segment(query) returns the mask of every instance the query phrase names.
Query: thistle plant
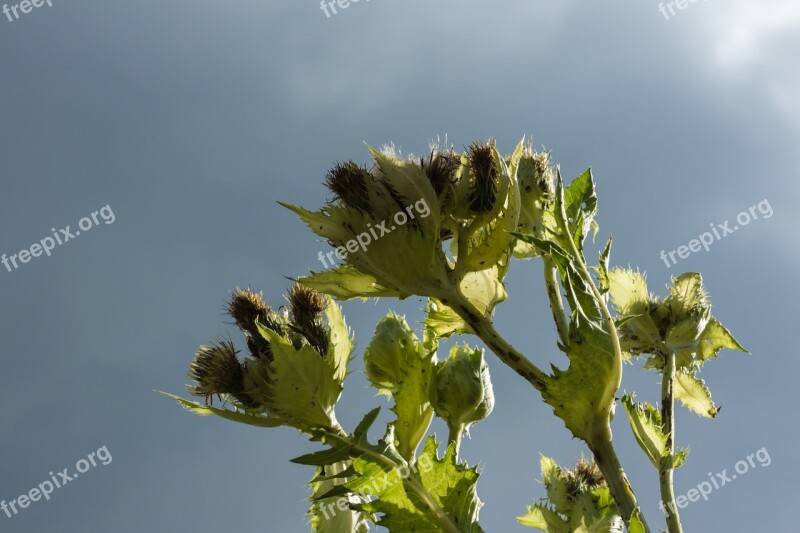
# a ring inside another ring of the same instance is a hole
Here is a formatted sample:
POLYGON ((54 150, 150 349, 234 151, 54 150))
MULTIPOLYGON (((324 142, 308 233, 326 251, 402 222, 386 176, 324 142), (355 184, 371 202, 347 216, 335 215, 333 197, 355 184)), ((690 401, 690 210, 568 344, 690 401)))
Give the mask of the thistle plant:
POLYGON ((459 458, 463 437, 495 408, 489 367, 494 363, 478 345, 454 344, 440 360, 439 343, 454 336, 474 337, 533 387, 573 435, 585 443, 592 458, 568 470, 541 456, 542 477, 547 495, 517 519, 521 524, 547 532, 651 531, 613 446, 611 424, 622 380, 623 364, 640 362, 661 376, 660 408, 636 401, 633 392, 620 398, 635 438, 657 470, 669 533, 682 531, 674 500, 673 475, 688 453, 676 447, 675 399, 701 417, 714 418, 719 411, 698 372, 723 348, 745 351, 714 316, 700 274, 688 273, 675 278, 664 300, 649 292, 644 275, 630 269, 610 269, 610 238, 594 264, 588 263, 583 250, 588 235, 598 233, 595 182, 589 169, 567 185, 546 152, 537 152, 523 140, 510 155, 501 155, 493 141, 474 143, 461 153, 437 146, 423 159, 404 158, 372 149, 369 167, 348 160, 335 165, 324 179, 333 199, 316 211, 283 203, 347 261, 333 268, 299 277, 288 291, 287 304, 275 311, 255 291, 236 289, 226 309, 242 333, 248 354, 241 359, 232 340, 223 338, 200 348, 190 366, 188 392, 203 399, 202 403, 172 396, 190 411, 262 427, 292 426, 324 448, 292 460, 315 468, 308 521, 313 532, 366 532, 374 525, 395 532, 479 532, 478 471, 459 458), (336 300, 425 297, 425 318, 419 335, 402 316, 390 313, 379 321, 363 353, 365 375, 377 392, 391 401, 394 417, 376 443, 368 437, 381 407, 370 410, 353 430, 344 429, 334 414, 354 355, 354 339, 336 300), (515 259, 527 268, 539 261, 556 332, 555 346, 569 358, 569 367, 543 370, 544 356, 525 357, 496 331, 492 318, 495 308, 507 299, 504 278, 515 259), (434 415, 449 427, 446 448, 429 431, 434 415), (415 216, 410 206, 426 206, 426 216, 415 216))

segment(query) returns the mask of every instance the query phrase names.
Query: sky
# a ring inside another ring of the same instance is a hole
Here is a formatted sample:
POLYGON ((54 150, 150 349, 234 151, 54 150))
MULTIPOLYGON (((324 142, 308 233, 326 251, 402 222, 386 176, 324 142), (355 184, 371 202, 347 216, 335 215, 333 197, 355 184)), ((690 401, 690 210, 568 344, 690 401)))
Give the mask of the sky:
MULTIPOLYGON (((188 365, 198 346, 219 334, 235 333, 222 312, 229 291, 238 286, 258 289, 277 308, 291 278, 318 269, 317 252, 328 248, 277 201, 317 207, 330 197, 320 182, 338 159, 368 160, 365 146, 392 142, 405 152, 423 154, 438 136, 459 147, 491 137, 508 153, 523 135, 550 151, 566 178, 592 167, 600 200, 598 245, 613 234, 612 264, 646 270, 651 290, 664 294, 671 277, 688 270, 702 272, 718 317, 751 353, 724 352, 701 373, 723 411, 712 421, 678 409, 677 443, 690 448, 689 461, 676 472, 676 493, 683 494, 760 450, 765 461, 681 511, 686 531, 796 531, 793 502, 800 468, 793 457, 800 432, 792 393, 800 366, 792 343, 800 261, 796 237, 800 126, 800 4, 789 0, 692 2, 681 9, 650 0, 606 2, 362 0, 328 15, 313 1, 77 2, 53 0, 25 13, 14 3, 0 22, 0 254, 39 253, 0 272, 0 499, 8 502, 76 468, 85 472, 10 516, 0 510, 0 532, 304 531, 310 470, 287 461, 316 448, 295 430, 254 428, 192 415, 154 390, 183 394, 188 365), (659 257, 758 205, 757 219, 670 267, 659 257)), ((487 532, 525 531, 514 519, 545 494, 538 468, 540 453, 568 466, 587 452, 526 383, 487 352, 497 401, 494 411, 461 446, 464 459, 480 466, 481 524, 487 532)), ((506 280, 510 298, 496 310, 496 329, 540 366, 563 364, 542 289, 540 263, 518 262, 506 280)), ((342 304, 359 346, 336 416, 349 429, 375 405, 390 406, 367 387, 360 359, 378 320, 390 309, 404 314, 419 332, 424 301, 412 299, 342 304)), ((662 527, 656 473, 634 440, 622 415, 613 424, 616 447, 652 528, 662 527)), ((652 403, 659 397, 657 375, 626 365, 622 388, 652 403)), ((437 420, 431 430, 443 438, 447 429, 437 420)))

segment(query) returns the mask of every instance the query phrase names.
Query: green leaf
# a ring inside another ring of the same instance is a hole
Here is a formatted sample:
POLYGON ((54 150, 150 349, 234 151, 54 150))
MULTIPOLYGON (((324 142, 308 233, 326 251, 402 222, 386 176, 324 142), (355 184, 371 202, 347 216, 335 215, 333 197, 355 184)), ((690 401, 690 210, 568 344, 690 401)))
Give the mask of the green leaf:
POLYGON ((389 188, 404 201, 405 206, 411 206, 422 200, 431 212, 428 217, 416 219, 429 231, 438 231, 440 224, 440 215, 439 204, 436 193, 421 166, 417 163, 397 159, 382 153, 368 146, 370 152, 374 160, 382 172, 382 176, 389 188))
POLYGON ((339 446, 299 456, 290 460, 292 463, 305 465, 318 466, 327 466, 344 460, 349 458, 351 451, 349 447, 345 446, 339 446))
POLYGON ((286 424, 284 420, 251 414, 244 411, 236 411, 203 405, 162 391, 155 391, 175 400, 186 409, 196 414, 203 416, 217 415, 228 420, 258 427, 264 427, 269 428, 282 426, 286 424))
POLYGON ((711 318, 700 339, 700 346, 699 355, 702 362, 715 357, 721 349, 725 348, 742 352, 748 353, 722 324, 714 318, 711 318))
POLYGON ((328 297, 328 303, 324 311, 330 331, 330 344, 328 356, 334 367, 334 379, 343 383, 347 374, 347 369, 354 347, 354 340, 349 329, 346 324, 341 308, 328 297))
POLYGON ((270 344, 274 359, 268 368, 269 387, 266 396, 267 409, 273 416, 284 418, 297 427, 313 427, 330 428, 336 426, 334 408, 342 390, 343 380, 336 377, 342 374, 338 362, 322 356, 310 345, 303 345, 297 348, 286 338, 258 323, 259 331, 270 344))
POLYGON ((573 180, 568 187, 563 189, 564 207, 568 221, 568 225, 571 229, 573 238, 579 251, 582 251, 583 243, 590 229, 594 228, 596 233, 598 228, 594 218, 597 211, 597 199, 594 180, 592 174, 591 169, 587 169, 584 173, 573 180))
POLYGON ((312 531, 316 533, 369 533, 368 515, 352 508, 363 502, 360 498, 348 491, 343 484, 348 477, 352 477, 355 473, 350 461, 342 461, 316 470, 318 474, 310 483, 313 493, 310 499, 311 503, 308 515, 312 531))
POLYGON ((662 460, 667 456, 666 446, 667 436, 663 431, 661 416, 657 409, 648 403, 635 403, 633 394, 626 394, 622 399, 632 430, 637 441, 656 469, 660 469, 662 460))
POLYGON ((482 531, 478 523, 478 514, 482 504, 476 495, 476 485, 479 475, 475 469, 457 464, 453 445, 449 447, 444 457, 439 459, 436 452, 438 446, 434 438, 430 436, 413 469, 407 466, 387 469, 385 465, 374 461, 368 454, 354 460, 355 469, 361 473, 361 477, 345 485, 356 494, 374 495, 378 498, 358 507, 367 513, 382 513, 381 518, 375 523, 393 532, 439 533, 442 529, 433 511, 426 505, 412 485, 421 485, 434 503, 463 533, 477 533, 482 531))
POLYGON ((674 395, 686 408, 702 417, 709 418, 714 418, 717 414, 719 410, 713 403, 710 392, 706 386, 704 381, 696 377, 693 372, 687 370, 683 370, 676 373, 674 381, 674 395))
POLYGON ((375 277, 365 274, 348 264, 342 264, 331 270, 320 272, 313 272, 308 276, 301 277, 297 281, 309 287, 338 299, 345 300, 353 298, 405 297, 409 295, 396 289, 389 289, 379 284, 375 277))
POLYGON ((353 439, 357 442, 363 441, 366 437, 369 430, 374 423, 378 416, 381 409, 382 408, 378 407, 368 412, 353 432, 353 439))
MULTIPOLYGON (((461 292, 476 308, 483 316, 491 316, 495 307, 508 297, 502 280, 507 270, 508 264, 506 263, 494 266, 490 269, 466 273, 460 284, 461 292)), ((427 314, 425 325, 426 329, 441 338, 446 338, 454 334, 465 334, 472 333, 471 329, 454 310, 437 299, 431 298, 428 303, 427 314)))
POLYGON ((612 301, 619 314, 624 315, 638 315, 647 313, 652 299, 649 293, 645 275, 642 273, 628 269, 617 268, 611 270, 608 274, 610 292, 612 301))

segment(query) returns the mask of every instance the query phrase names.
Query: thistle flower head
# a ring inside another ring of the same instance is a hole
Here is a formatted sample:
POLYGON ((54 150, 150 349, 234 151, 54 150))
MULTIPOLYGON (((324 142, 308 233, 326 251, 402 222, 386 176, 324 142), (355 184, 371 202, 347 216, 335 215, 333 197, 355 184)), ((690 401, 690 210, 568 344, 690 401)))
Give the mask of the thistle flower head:
POLYGON ((297 283, 288 291, 287 300, 289 302, 292 320, 298 325, 303 326, 310 324, 319 318, 327 306, 327 302, 324 296, 314 289, 297 283))
POLYGON ((220 397, 230 395, 234 396, 241 395, 244 390, 244 378, 242 366, 236 355, 236 350, 230 340, 221 339, 210 344, 201 346, 190 366, 189 377, 197 385, 187 387, 190 393, 206 398, 206 403, 210 403, 214 394, 220 397))
POLYGON ((228 302, 227 308, 227 312, 234 320, 238 328, 245 332, 251 332, 255 330, 255 325, 257 320, 263 320, 266 316, 269 310, 268 306, 264 302, 262 293, 258 293, 248 290, 237 288, 232 293, 228 302))
POLYGON ((479 214, 491 211, 494 206, 497 197, 498 181, 498 173, 495 164, 494 151, 492 143, 475 142, 468 148, 468 156, 472 170, 472 178, 469 199, 471 209, 479 214))
POLYGON ((347 160, 341 163, 337 163, 327 174, 325 183, 329 190, 334 194, 336 199, 340 201, 345 205, 354 209, 369 210, 369 204, 367 190, 367 181, 373 178, 366 169, 358 165, 351 160, 347 160))
POLYGON ((450 153, 432 152, 430 157, 427 162, 422 161, 421 165, 436 194, 440 197, 448 186, 452 186, 454 174, 460 163, 459 158, 454 154, 450 153))

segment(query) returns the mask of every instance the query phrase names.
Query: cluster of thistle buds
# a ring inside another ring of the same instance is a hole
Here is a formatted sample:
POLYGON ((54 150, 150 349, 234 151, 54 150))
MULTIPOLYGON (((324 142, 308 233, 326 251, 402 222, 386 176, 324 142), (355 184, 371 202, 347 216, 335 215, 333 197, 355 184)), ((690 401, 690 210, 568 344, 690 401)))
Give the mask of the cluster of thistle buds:
POLYGON ((463 154, 436 146, 429 157, 401 159, 370 148, 373 164, 368 168, 349 160, 337 164, 327 173, 326 184, 334 199, 315 212, 293 205, 283 204, 301 217, 312 230, 338 250, 410 206, 421 202, 430 207, 430 215, 413 219, 365 247, 347 255, 347 263, 323 273, 302 278, 302 282, 338 298, 393 296, 402 298, 414 295, 431 297, 446 303, 456 296, 462 283, 470 274, 495 268, 505 271, 510 257, 532 257, 538 253, 531 245, 517 241, 512 233, 539 234, 547 223, 542 214, 554 199, 554 173, 547 153, 537 153, 522 142, 510 156, 502 156, 491 141, 473 143, 463 154))
POLYGON ((332 344, 332 332, 327 320, 326 311, 331 303, 328 298, 311 288, 296 283, 288 292, 286 298, 288 305, 280 314, 265 303, 262 294, 236 288, 229 299, 226 310, 245 337, 250 357, 240 359, 232 341, 222 338, 200 348, 190 366, 189 377, 195 384, 187 387, 192 394, 205 398, 206 404, 212 403, 215 396, 245 411, 272 416, 283 420, 289 425, 304 427, 324 426, 333 428, 335 421, 332 412, 343 382, 340 358, 332 344), (307 371, 320 373, 330 378, 323 388, 329 390, 329 394, 304 398, 301 387, 295 387, 296 395, 290 399, 305 404, 314 403, 311 416, 303 408, 291 409, 285 392, 293 381, 302 381, 302 376, 294 375, 291 358, 296 356, 311 360, 307 371), (319 398, 327 399, 326 404, 320 405, 319 398))

